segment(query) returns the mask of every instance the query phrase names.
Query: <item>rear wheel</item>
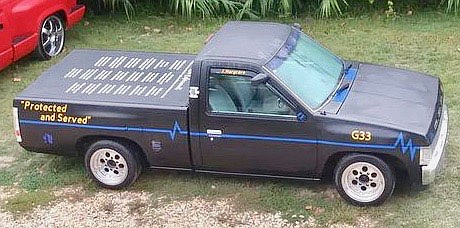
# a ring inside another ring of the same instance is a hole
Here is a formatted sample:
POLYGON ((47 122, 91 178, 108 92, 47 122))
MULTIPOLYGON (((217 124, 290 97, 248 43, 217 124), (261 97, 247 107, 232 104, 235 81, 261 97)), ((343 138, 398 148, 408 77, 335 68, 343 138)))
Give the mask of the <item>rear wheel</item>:
POLYGON ((65 37, 65 27, 63 19, 56 15, 52 15, 44 19, 40 27, 39 34, 39 42, 35 51, 37 57, 43 60, 47 60, 61 53, 64 47, 65 37))
POLYGON ((88 172, 97 183, 105 188, 116 189, 122 188, 131 185, 138 177, 141 171, 141 163, 136 155, 136 151, 129 146, 110 140, 101 140, 90 146, 85 156, 85 166, 88 172))
POLYGON ((351 155, 343 158, 337 165, 334 173, 335 185, 340 195, 347 201, 354 205, 361 206, 369 206, 381 204, 392 195, 395 184, 395 179, 393 171, 382 159, 369 155, 351 155))

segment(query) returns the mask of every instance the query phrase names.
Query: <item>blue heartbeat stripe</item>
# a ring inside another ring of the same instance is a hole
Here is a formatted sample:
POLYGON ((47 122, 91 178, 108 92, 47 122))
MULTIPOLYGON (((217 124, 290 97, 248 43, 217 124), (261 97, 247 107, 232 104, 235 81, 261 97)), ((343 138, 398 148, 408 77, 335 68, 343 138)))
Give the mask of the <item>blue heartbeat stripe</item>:
POLYGON ((41 125, 55 126, 64 127, 71 127, 89 129, 109 130, 114 131, 129 131, 138 132, 161 133, 165 133, 170 136, 171 140, 175 140, 177 134, 183 135, 187 135, 189 131, 182 130, 180 126, 176 120, 175 124, 174 124, 172 129, 152 128, 127 127, 108 126, 98 125, 90 125, 74 124, 64 123, 50 122, 46 122, 31 120, 20 120, 20 124, 41 125))
MULTIPOLYGON (((390 145, 386 144, 367 144, 331 141, 311 139, 267 136, 232 134, 228 134, 216 135, 215 137, 231 139, 261 140, 264 141, 274 141, 295 143, 314 144, 319 144, 335 146, 339 146, 360 148, 383 149, 400 149, 401 154, 406 154, 407 151, 412 161, 413 161, 419 148, 412 143, 412 139, 409 139, 406 144, 402 131, 397 138, 394 144, 390 145)), ((187 135, 189 132, 181 128, 179 123, 175 121, 172 129, 160 128, 149 128, 127 127, 104 126, 100 125, 87 125, 63 123, 49 122, 30 120, 20 120, 20 124, 43 125, 65 127, 70 127, 90 129, 94 129, 118 131, 149 132, 147 133, 162 133, 167 134, 173 142, 178 135, 187 135)), ((190 137, 191 136, 208 136, 208 134, 204 132, 190 132, 190 137)))
POLYGON ((412 161, 413 161, 417 152, 420 148, 412 143, 412 139, 409 138, 409 139, 406 144, 405 141, 403 133, 401 132, 396 140, 395 144, 394 145, 395 149, 399 144, 400 146, 401 153, 405 154, 408 150, 409 151, 410 157, 412 161))

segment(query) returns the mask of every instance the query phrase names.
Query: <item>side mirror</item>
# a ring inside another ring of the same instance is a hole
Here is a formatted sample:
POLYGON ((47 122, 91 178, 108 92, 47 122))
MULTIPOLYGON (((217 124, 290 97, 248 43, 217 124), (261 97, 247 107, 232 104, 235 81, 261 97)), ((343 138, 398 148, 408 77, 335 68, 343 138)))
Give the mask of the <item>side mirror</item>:
POLYGON ((302 31, 302 28, 300 24, 298 23, 294 23, 293 26, 295 28, 301 31, 302 31))
POLYGON ((258 85, 266 83, 269 79, 268 75, 261 73, 259 74, 258 74, 252 78, 251 79, 251 85, 254 86, 258 86, 258 85))
POLYGON ((297 120, 300 122, 305 122, 307 120, 307 116, 304 112, 300 111, 298 113, 297 111, 296 117, 297 115, 297 120))

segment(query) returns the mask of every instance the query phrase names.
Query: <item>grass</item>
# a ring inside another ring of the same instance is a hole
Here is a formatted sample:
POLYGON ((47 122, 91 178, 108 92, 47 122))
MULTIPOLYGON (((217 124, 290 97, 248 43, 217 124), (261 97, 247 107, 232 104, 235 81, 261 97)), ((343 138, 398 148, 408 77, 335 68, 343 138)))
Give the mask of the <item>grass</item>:
MULTIPOLYGON (((212 198, 229 197, 234 198, 241 210, 280 211, 290 220, 296 220, 298 215, 313 216, 323 226, 336 223, 346 223, 353 224, 358 216, 368 216, 382 226, 395 227, 403 226, 414 227, 456 227, 459 223, 460 203, 460 166, 456 161, 460 160, 459 99, 460 84, 457 80, 460 70, 460 31, 457 17, 435 12, 428 12, 392 19, 376 16, 319 20, 293 19, 285 22, 300 22, 306 32, 343 58, 376 63, 414 70, 438 76, 442 79, 447 102, 450 113, 450 127, 447 166, 443 175, 427 190, 419 192, 400 190, 396 191, 392 198, 382 206, 373 208, 358 208, 350 206, 337 196, 329 184, 307 182, 238 178, 185 173, 150 171, 144 173, 131 189, 148 191, 159 197, 164 196, 173 199, 182 199, 197 196, 212 198)), ((11 117, 11 102, 14 96, 24 88, 44 71, 65 55, 44 63, 31 58, 26 58, 0 72, 0 156, 13 156, 18 158, 11 167, 0 170, 0 185, 16 185, 30 192, 14 197, 4 208, 12 211, 19 210, 25 202, 35 202, 36 205, 53 199, 39 195, 51 188, 72 185, 80 185, 93 191, 100 190, 85 175, 81 158, 70 158, 26 152, 17 145, 12 134, 11 117), (20 78, 21 82, 13 82, 12 78, 20 78)), ((192 23, 145 14, 139 14, 130 22, 125 21, 123 16, 89 16, 85 18, 86 24, 81 23, 68 33, 66 53, 75 48, 86 48, 197 53, 201 48, 206 37, 226 21, 225 19, 192 23)))
POLYGON ((10 199, 8 201, 4 207, 7 210, 13 212, 17 214, 24 213, 30 211, 37 206, 41 205, 45 205, 54 200, 55 198, 53 194, 49 192, 45 191, 31 191, 33 192, 28 192, 20 193, 16 195, 10 199))

